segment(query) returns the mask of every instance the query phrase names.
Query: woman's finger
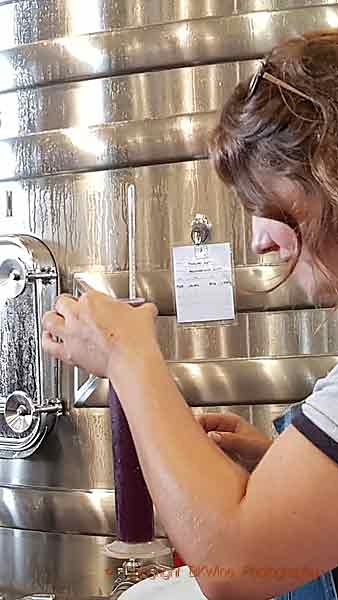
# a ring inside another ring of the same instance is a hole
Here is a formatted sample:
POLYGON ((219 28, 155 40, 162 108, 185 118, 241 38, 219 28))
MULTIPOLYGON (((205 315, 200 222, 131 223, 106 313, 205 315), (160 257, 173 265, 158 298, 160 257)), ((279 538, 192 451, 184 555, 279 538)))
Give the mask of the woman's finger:
POLYGON ((63 294, 58 297, 55 303, 55 310, 61 317, 68 318, 72 316, 77 316, 79 308, 78 305, 78 300, 72 296, 67 294, 63 294))
POLYGON ((64 360, 64 348, 62 342, 56 342, 52 335, 48 331, 44 331, 42 335, 42 344, 43 350, 55 358, 59 360, 64 360))
POLYGON ((42 346, 45 352, 46 352, 55 358, 70 366, 74 367, 75 363, 72 359, 70 355, 67 351, 66 346, 62 341, 56 341, 50 333, 45 330, 42 335, 42 346))
POLYGON ((225 415, 217 413, 211 413, 199 416, 198 415, 197 419, 200 424, 206 432, 213 431, 228 431, 233 433, 236 432, 241 419, 238 415, 231 413, 225 415))
POLYGON ((247 438, 234 433, 224 432, 220 433, 215 431, 213 432, 209 432, 208 435, 222 450, 229 452, 233 452, 240 455, 243 454, 245 455, 253 446, 247 438))
POLYGON ((145 303, 142 308, 149 313, 150 317, 154 319, 156 319, 159 313, 158 314, 158 309, 156 305, 153 303, 145 303))
POLYGON ((229 451, 237 450, 237 442, 236 438, 237 438, 236 434, 226 432, 208 431, 208 437, 215 442, 218 446, 224 450, 229 451))
POLYGON ((65 322, 64 318, 55 312, 49 312, 44 315, 42 323, 43 325, 43 329, 53 337, 56 338, 56 337, 64 339, 65 331, 65 322))
POLYGON ((57 302, 58 299, 62 297, 66 297, 71 299, 75 301, 76 302, 78 302, 78 298, 77 298, 71 294, 67 292, 63 292, 63 293, 58 295, 56 298, 55 302, 57 302))

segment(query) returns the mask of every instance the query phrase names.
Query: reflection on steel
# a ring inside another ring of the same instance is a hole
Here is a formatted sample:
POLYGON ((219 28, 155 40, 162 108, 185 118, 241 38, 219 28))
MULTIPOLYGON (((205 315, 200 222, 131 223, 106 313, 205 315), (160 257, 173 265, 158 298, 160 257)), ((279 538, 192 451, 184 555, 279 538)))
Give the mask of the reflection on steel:
MULTIPOLYGON (((240 404, 267 404, 271 402, 278 404, 289 404, 302 401, 310 394, 317 379, 324 376, 338 363, 338 356, 312 356, 304 356, 269 358, 240 358, 236 359, 175 362, 168 362, 170 371, 182 394, 190 406, 226 406, 240 404)), ((77 407, 107 407, 107 382, 102 380, 98 384, 93 394, 77 407)), ((170 400, 167 408, 170 410, 170 400)))
POLYGON ((74 372, 74 401, 76 406, 81 406, 85 404, 90 396, 95 392, 97 385, 98 381, 97 377, 92 375, 88 377, 88 379, 80 386, 78 378, 78 373, 79 371, 77 367, 75 367, 74 372))
POLYGON ((4 50, 0 53, 0 64, 2 72, 0 83, 0 91, 6 91, 54 82, 73 81, 94 77, 141 72, 158 69, 258 58, 270 51, 273 46, 286 37, 309 30, 337 27, 338 8, 334 5, 312 7, 311 12, 306 8, 262 13, 236 14, 226 17, 211 17, 160 24, 137 28, 118 29, 111 32, 93 34, 89 36, 66 37, 24 45, 4 50))

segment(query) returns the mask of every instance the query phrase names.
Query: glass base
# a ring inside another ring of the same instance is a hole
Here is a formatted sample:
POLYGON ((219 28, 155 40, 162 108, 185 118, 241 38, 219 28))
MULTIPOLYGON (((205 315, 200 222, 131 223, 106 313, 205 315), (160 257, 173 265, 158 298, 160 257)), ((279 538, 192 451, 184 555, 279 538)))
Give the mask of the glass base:
POLYGON ((127 543, 117 539, 105 547, 105 553, 108 557, 123 560, 133 559, 150 561, 154 563, 161 563, 172 554, 171 548, 163 541, 159 539, 155 539, 148 542, 142 543, 127 543))

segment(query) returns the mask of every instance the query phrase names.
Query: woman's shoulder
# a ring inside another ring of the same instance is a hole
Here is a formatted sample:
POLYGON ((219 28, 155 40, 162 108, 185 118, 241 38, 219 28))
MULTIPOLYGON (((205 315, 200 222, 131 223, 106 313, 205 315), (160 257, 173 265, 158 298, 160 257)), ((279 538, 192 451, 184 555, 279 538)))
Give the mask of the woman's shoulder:
POLYGON ((328 372, 326 376, 319 379, 317 381, 315 384, 312 395, 328 387, 335 386, 337 385, 338 381, 338 364, 328 372))
POLYGON ((312 394, 302 403, 301 408, 302 412, 315 423, 321 426, 325 423, 324 429, 329 433, 333 430, 332 424, 338 424, 338 365, 336 365, 326 376, 318 380, 315 385, 312 394))
POLYGON ((328 456, 338 463, 338 364, 323 378, 317 381, 314 387, 312 394, 300 405, 298 410, 292 420, 292 424, 315 445, 320 449, 328 456))

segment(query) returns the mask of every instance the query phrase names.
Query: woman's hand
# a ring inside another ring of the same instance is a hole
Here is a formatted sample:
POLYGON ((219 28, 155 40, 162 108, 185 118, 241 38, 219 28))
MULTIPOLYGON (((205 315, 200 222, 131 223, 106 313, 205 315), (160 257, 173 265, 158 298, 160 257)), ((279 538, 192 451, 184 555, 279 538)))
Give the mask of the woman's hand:
POLYGON ((150 303, 137 307, 133 307, 126 303, 114 300, 110 296, 92 291, 81 296, 78 300, 66 294, 60 296, 57 300, 54 311, 46 313, 43 319, 43 334, 42 341, 44 350, 71 366, 79 366, 89 373, 101 377, 111 377, 117 374, 122 365, 127 367, 131 360, 130 369, 140 361, 144 361, 148 355, 155 351, 159 352, 157 344, 155 331, 156 307, 150 303))
POLYGON ((249 471, 255 468, 271 445, 273 441, 258 431, 258 429, 246 421, 241 417, 232 413, 225 414, 213 413, 210 413, 197 417, 197 419, 210 438, 224 451, 236 460, 249 471))

